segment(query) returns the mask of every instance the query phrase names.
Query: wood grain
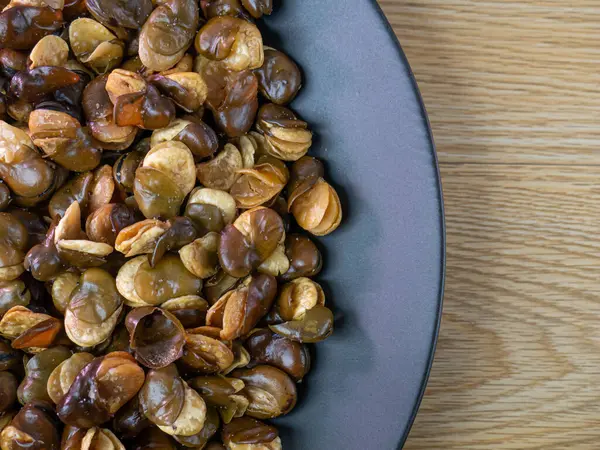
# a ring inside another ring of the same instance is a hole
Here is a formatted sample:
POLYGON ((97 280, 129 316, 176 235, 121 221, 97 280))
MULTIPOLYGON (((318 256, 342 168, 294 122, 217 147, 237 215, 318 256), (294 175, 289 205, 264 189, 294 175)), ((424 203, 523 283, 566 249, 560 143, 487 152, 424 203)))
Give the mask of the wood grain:
POLYGON ((600 409, 600 285, 598 281, 600 241, 595 239, 600 221, 600 191, 598 187, 600 168, 559 166, 541 168, 527 165, 452 165, 444 167, 448 230, 447 290, 442 330, 434 369, 421 410, 406 449, 519 449, 598 448, 600 409))
POLYGON ((441 162, 515 162, 563 164, 600 163, 600 130, 597 125, 600 100, 600 25, 600 5, 597 0, 548 0, 544 1, 490 0, 381 0, 381 4, 395 30, 410 61, 424 96, 435 132, 441 162))
POLYGON ((440 158, 446 205, 448 265, 444 314, 436 359, 422 406, 405 448, 409 450, 459 449, 600 449, 600 238, 600 91, 600 3, 596 0, 557 1, 465 0, 380 0, 381 5, 391 21, 415 72, 430 116, 440 158))

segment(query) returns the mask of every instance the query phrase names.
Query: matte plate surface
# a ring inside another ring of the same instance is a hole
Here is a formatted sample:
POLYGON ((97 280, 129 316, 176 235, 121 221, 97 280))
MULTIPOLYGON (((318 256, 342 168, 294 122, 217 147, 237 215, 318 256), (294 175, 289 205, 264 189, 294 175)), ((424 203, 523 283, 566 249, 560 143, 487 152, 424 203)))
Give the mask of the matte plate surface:
POLYGON ((286 51, 299 63, 305 74, 305 84, 292 106, 312 127, 317 135, 310 154, 325 160, 328 178, 339 191, 346 219, 335 233, 321 240, 326 266, 319 278, 336 313, 336 329, 333 336, 316 347, 313 369, 301 387, 299 404, 289 416, 276 421, 280 425, 284 450, 387 450, 401 447, 410 428, 424 389, 434 350, 440 316, 444 269, 444 228, 442 199, 436 158, 427 118, 408 63, 377 4, 371 0, 282 0, 273 15, 262 26, 266 43, 286 51))

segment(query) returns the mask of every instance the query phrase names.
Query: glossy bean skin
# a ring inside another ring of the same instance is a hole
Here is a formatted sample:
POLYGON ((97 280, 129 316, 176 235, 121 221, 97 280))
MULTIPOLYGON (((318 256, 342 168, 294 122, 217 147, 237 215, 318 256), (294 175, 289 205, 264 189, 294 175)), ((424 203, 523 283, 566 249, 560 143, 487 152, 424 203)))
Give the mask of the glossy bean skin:
POLYGON ((287 281, 301 277, 311 277, 316 275, 320 272, 323 263, 321 254, 317 247, 308 237, 297 234, 287 235, 285 244, 287 257, 290 261, 290 267, 286 273, 281 275, 281 279, 287 281))
POLYGON ((287 104, 293 100, 299 91, 302 84, 302 76, 300 70, 293 60, 283 53, 277 50, 269 48, 265 50, 265 60, 262 66, 254 72, 258 80, 260 93, 268 100, 276 104, 283 105, 287 104))
POLYGON ((64 4, 63 13, 63 17, 65 21, 71 21, 75 19, 83 16, 87 14, 87 10, 85 0, 65 0, 64 4))
POLYGON ((233 372, 231 376, 241 379, 246 385, 244 391, 249 398, 250 402, 246 414, 257 419, 265 419, 274 418, 289 413, 294 407, 297 400, 296 385, 286 373, 276 368, 266 365, 260 365, 250 369, 239 369, 233 372))
POLYGON ((88 428, 99 425, 109 420, 119 409, 136 395, 144 381, 144 372, 135 362, 132 356, 123 352, 113 352, 105 356, 96 358, 77 375, 67 394, 57 406, 57 412, 60 419, 66 424, 84 428, 88 428), (115 374, 109 378, 102 377, 109 369, 115 374))
POLYGON ((108 26, 114 26, 132 29, 138 29, 142 27, 150 15, 153 7, 151 0, 138 0, 130 1, 108 0, 85 0, 85 4, 88 10, 98 21, 108 26))
POLYGON ((198 26, 199 18, 199 9, 196 1, 188 0, 167 0, 154 10, 142 28, 139 40, 139 55, 145 66, 153 70, 159 71, 168 69, 176 64, 183 56, 193 39, 198 26))
POLYGON ((228 226, 223 230, 219 246, 219 258, 221 266, 229 275, 237 277, 247 276, 253 270, 260 266, 276 249, 285 233, 283 222, 277 213, 268 208, 257 208, 244 213, 243 219, 247 220, 247 225, 244 226, 244 234, 235 226, 237 222, 228 226))
POLYGON ((37 101, 58 90, 66 87, 75 85, 80 81, 80 77, 77 73, 61 67, 44 66, 33 69, 17 73, 11 80, 8 93, 11 97, 30 102, 37 101))
POLYGON ((18 382, 16 376, 10 372, 0 372, 0 413, 7 410, 13 406, 17 399, 17 394, 18 382))
POLYGON ((27 363, 25 368, 26 374, 17 391, 19 400, 24 405, 33 401, 43 401, 50 402, 51 400, 47 392, 47 382, 51 373, 58 365, 69 357, 71 353, 66 347, 53 347, 42 352, 32 357, 27 363))
POLYGON ((249 12, 251 16, 255 18, 259 18, 265 15, 270 15, 273 10, 273 0, 241 0, 244 7, 249 12))
POLYGON ((3 449, 12 450, 20 450, 33 449, 40 450, 44 449, 51 450, 60 450, 60 437, 59 430, 60 424, 56 417, 51 404, 44 402, 32 402, 27 404, 17 413, 8 426, 4 429, 0 435, 0 444, 3 449), (15 436, 20 436, 20 439, 14 439, 15 436), (35 447, 30 444, 35 442, 35 447))
POLYGON ((119 410, 113 421, 113 428, 116 434, 123 438, 134 438, 144 432, 150 425, 149 420, 144 416, 140 406, 138 397, 136 396, 129 402, 119 410))
POLYGON ((16 350, 11 347, 10 343, 0 338, 0 371, 4 371, 13 369, 18 368, 19 365, 22 365, 22 356, 20 352, 16 350))
POLYGON ((259 329, 252 333, 245 342, 245 345, 251 355, 253 364, 267 364, 279 368, 296 380, 302 380, 308 372, 310 368, 310 355, 306 346, 300 343, 276 334, 267 329, 259 329))
POLYGON ((320 342, 333 332, 333 316, 312 279, 323 266, 322 254, 310 237, 288 233, 299 226, 314 235, 326 235, 338 226, 342 212, 334 188, 326 182, 321 162, 305 155, 313 141, 310 127, 287 106, 300 92, 304 77, 291 57, 264 45, 257 19, 273 12, 273 0, 13 0, 0 15, 0 120, 0 152, 0 447, 4 450, 108 450, 131 449, 282 450, 277 428, 260 421, 287 414, 296 405, 296 384, 305 378, 311 366, 306 343, 320 342), (3 213, 22 223, 19 227, 6 226, 3 213), (317 295, 299 294, 306 288, 317 295))
POLYGON ((125 323, 130 335, 130 346, 137 360, 146 367, 157 369, 165 367, 180 358, 183 353, 185 334, 184 328, 176 317, 167 311, 152 307, 141 307, 135 309, 128 314, 125 323))
POLYGON ((48 7, 40 7, 32 6, 18 5, 0 13, 0 46, 17 50, 27 50, 33 48, 38 41, 43 37, 56 32, 63 24, 62 12, 48 7))
POLYGON ((16 50, 8 48, 2 48, 0 51, 0 74, 10 80, 17 72, 27 70, 27 61, 28 57, 26 53, 16 50))
POLYGON ((225 15, 247 19, 249 19, 248 11, 242 6, 241 0, 201 0, 200 5, 203 13, 206 19, 210 19, 217 16, 225 15))
POLYGON ((234 444, 263 444, 272 442, 278 438, 278 432, 276 428, 258 420, 250 417, 243 417, 232 420, 232 422, 224 426, 222 432, 222 436, 223 442, 227 444, 230 448, 234 444))

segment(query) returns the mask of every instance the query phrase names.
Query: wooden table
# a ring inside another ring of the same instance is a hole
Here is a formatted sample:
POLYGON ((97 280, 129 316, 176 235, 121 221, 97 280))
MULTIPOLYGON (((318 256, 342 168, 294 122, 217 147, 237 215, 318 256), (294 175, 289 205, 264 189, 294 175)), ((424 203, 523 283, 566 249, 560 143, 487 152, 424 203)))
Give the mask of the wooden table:
POLYGON ((442 328, 431 379, 406 449, 600 449, 600 172, 600 1, 594 0, 383 0, 379 1, 397 33, 418 80, 432 124, 442 171, 447 223, 447 282, 442 328))

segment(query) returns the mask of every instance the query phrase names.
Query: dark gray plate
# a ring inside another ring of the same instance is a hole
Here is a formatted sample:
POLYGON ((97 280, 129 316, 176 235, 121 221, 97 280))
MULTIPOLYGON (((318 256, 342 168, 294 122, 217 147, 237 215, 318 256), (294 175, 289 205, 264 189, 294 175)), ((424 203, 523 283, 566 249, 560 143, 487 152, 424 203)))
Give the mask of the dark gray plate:
POLYGON ((386 450, 401 447, 407 436, 423 393, 432 360, 440 318, 444 271, 444 228, 441 189, 435 152, 427 117, 409 65, 378 5, 373 0, 284 0, 263 27, 266 43, 289 53, 304 69, 306 83, 292 106, 313 128, 317 137, 310 153, 326 161, 329 179, 337 188, 344 206, 345 220, 335 233, 321 240, 325 254, 325 269, 320 278, 338 318, 334 335, 316 347, 313 369, 303 384, 298 406, 289 416, 279 420, 285 450, 386 450))

